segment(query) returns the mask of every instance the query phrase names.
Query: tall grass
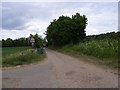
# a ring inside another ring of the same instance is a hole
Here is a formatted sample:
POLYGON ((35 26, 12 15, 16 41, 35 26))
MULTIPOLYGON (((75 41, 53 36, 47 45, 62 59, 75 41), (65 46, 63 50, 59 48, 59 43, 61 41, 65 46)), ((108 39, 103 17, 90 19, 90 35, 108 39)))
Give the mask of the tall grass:
POLYGON ((116 40, 98 40, 100 41, 95 40, 97 41, 93 41, 77 44, 79 45, 74 45, 72 48, 73 50, 84 53, 84 54, 91 55, 97 57, 101 59, 117 59, 118 57, 118 41, 116 40))
POLYGON ((96 57, 100 60, 104 62, 104 64, 105 64, 112 67, 117 67, 118 65, 118 40, 115 40, 106 39, 102 40, 95 40, 87 42, 76 44, 74 45, 70 44, 63 47, 57 50, 59 51, 70 54, 75 55, 80 55, 82 54, 96 57))

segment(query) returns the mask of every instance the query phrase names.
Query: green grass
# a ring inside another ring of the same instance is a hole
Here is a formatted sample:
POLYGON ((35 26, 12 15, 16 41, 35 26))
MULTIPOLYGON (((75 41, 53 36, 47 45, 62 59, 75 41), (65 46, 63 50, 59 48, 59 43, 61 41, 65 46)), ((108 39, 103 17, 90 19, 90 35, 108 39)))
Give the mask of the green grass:
POLYGON ((103 64, 113 68, 117 68, 118 66, 118 41, 116 40, 110 40, 106 39, 108 40, 95 40, 88 42, 81 43, 74 45, 70 44, 60 48, 56 48, 56 50, 70 55, 79 57, 79 56, 83 55, 92 56, 98 59, 95 59, 96 61, 103 64))
POLYGON ((14 53, 19 52, 32 48, 30 47, 5 47, 7 48, 2 48, 2 56, 3 58, 9 56, 11 54, 16 54, 14 53))
POLYGON ((15 48, 10 48, 6 49, 8 48, 3 48, 2 54, 3 52, 2 63, 2 67, 6 67, 19 65, 28 64, 38 61, 40 61, 46 56, 43 54, 38 54, 36 49, 32 54, 32 50, 31 52, 32 49, 29 47, 13 47, 15 48))

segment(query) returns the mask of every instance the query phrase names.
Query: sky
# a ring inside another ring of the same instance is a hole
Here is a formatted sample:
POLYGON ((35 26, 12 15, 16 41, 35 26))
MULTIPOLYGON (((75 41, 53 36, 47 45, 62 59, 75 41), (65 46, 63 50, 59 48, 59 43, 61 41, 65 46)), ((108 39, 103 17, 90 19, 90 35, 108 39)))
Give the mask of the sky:
POLYGON ((0 3, 0 9, 2 13, 2 25, 0 25, 0 29, 2 26, 2 34, 0 37, 0 39, 4 39, 9 38, 15 39, 23 37, 29 37, 30 34, 35 34, 37 33, 43 37, 45 37, 44 33, 47 29, 47 28, 53 20, 54 19, 58 19, 61 15, 72 17, 70 16, 77 14, 75 13, 80 13, 80 15, 86 15, 86 16, 88 19, 88 24, 85 30, 87 35, 92 35, 110 32, 117 31, 118 31, 118 3, 116 2, 4 2, 0 3))

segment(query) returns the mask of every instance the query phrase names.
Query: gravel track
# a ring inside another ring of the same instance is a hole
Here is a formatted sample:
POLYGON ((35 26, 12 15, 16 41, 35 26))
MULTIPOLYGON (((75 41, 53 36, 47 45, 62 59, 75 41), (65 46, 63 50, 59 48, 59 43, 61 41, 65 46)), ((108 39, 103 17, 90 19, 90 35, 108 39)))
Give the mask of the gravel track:
POLYGON ((3 88, 118 88, 118 75, 116 74, 114 74, 114 71, 109 69, 102 68, 98 66, 91 64, 70 56, 48 49, 46 49, 47 57, 45 60, 36 64, 28 65, 23 67, 10 69, 4 70, 2 72, 2 79, 3 83, 2 84, 3 88), (111 73, 112 71, 113 73, 111 73))

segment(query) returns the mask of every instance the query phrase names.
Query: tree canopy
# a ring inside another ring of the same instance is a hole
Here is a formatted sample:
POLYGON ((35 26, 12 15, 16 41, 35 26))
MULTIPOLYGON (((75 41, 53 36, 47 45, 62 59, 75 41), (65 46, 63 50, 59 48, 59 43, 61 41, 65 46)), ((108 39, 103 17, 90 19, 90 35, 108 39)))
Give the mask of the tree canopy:
POLYGON ((83 41, 84 37, 85 39, 86 34, 85 30, 87 23, 87 19, 85 15, 82 16, 78 13, 75 14, 77 15, 72 15, 72 18, 71 18, 67 16, 61 16, 56 20, 55 18, 47 28, 46 35, 48 36, 46 36, 48 43, 48 44, 56 46, 60 46, 71 43, 78 43, 82 41, 83 41))

